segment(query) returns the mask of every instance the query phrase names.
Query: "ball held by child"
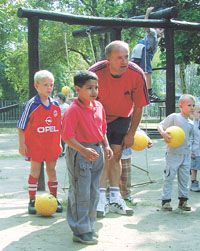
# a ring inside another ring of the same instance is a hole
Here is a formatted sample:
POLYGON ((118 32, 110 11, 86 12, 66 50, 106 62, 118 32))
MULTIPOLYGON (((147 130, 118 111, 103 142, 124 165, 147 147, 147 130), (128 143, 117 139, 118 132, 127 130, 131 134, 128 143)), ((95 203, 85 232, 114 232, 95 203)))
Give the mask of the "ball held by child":
POLYGON ((180 146, 184 143, 185 137, 185 133, 183 129, 181 127, 177 126, 171 126, 167 128, 166 131, 169 134, 171 138, 169 142, 167 143, 169 147, 176 148, 180 146))

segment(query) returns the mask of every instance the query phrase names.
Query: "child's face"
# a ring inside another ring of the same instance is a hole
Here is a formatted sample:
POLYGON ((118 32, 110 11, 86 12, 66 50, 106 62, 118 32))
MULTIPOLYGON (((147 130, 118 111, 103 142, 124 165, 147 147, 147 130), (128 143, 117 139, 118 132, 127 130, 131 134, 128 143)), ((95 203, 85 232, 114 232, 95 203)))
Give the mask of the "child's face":
POLYGON ((40 96, 47 97, 51 96, 52 90, 53 92, 54 85, 54 81, 52 79, 48 78, 43 78, 45 79, 40 80, 35 83, 35 87, 37 91, 40 96))
POLYGON ((89 80, 87 81, 86 81, 84 85, 81 87, 76 86, 76 88, 75 86, 79 99, 80 99, 84 102, 87 103, 96 99, 98 95, 98 82, 95 80, 89 80))
POLYGON ((195 102, 191 99, 188 99, 184 101, 182 102, 181 102, 179 106, 180 106, 181 112, 183 116, 188 117, 192 115, 193 115, 195 106, 195 102))
POLYGON ((194 118, 196 119, 200 119, 200 106, 196 106, 198 107, 195 107, 194 114, 194 118))

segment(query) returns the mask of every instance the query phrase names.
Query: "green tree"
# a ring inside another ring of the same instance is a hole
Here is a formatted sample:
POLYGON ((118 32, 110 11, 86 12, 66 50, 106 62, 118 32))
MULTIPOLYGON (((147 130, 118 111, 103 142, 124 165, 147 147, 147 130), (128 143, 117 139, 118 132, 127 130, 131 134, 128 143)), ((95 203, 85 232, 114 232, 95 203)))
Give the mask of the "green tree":
MULTIPOLYGON (((1 75, 0 79, 1 83, 0 88, 0 98, 9 98, 23 100, 27 99, 28 95, 28 69, 27 46, 27 20, 18 18, 16 10, 20 7, 42 9, 67 13, 75 14, 112 17, 129 17, 144 14, 147 8, 152 5, 152 1, 130 0, 125 1, 115 0, 62 0, 58 1, 52 0, 41 1, 37 0, 20 0, 16 1, 12 0, 2 0, 0 4, 0 71, 1 75)), ((57 22, 47 21, 40 21, 40 67, 44 69, 48 69, 54 73, 55 77, 55 92, 61 91, 62 86, 67 85, 72 86, 72 78, 75 70, 88 68, 94 62, 93 51, 94 50, 96 60, 101 59, 104 55, 104 49, 106 44, 110 41, 108 33, 95 35, 91 36, 92 42, 92 47, 88 37, 82 38, 74 38, 71 31, 83 28, 83 26, 62 24, 57 22)), ((198 33, 184 32, 175 32, 175 48, 176 64, 184 64, 186 69, 187 64, 199 63, 200 59, 200 49, 198 33)), ((154 1, 155 8, 162 7, 167 7, 176 5, 179 11, 179 20, 192 21, 198 21, 199 14, 199 1, 195 0, 191 1, 187 0, 178 0, 174 1, 154 1)), ((143 28, 132 28, 130 29, 124 29, 122 33, 122 39, 129 43, 131 48, 136 44, 139 38, 144 36, 145 32, 143 28)), ((159 53, 154 62, 155 67, 161 65, 165 65, 165 53, 159 53)), ((159 88, 159 73, 156 73, 157 84, 159 88)), ((160 50, 164 50, 164 45, 162 45, 160 50)))

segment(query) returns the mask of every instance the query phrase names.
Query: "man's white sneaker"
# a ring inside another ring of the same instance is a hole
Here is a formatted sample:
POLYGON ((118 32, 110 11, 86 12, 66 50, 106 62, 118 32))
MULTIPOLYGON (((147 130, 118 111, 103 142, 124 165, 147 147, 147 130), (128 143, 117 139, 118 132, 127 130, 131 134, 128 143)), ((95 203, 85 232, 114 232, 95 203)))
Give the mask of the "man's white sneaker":
POLYGON ((121 197, 118 197, 110 201, 110 212, 116 213, 124 215, 128 215, 129 216, 133 215, 133 209, 127 206, 125 202, 121 197))
POLYGON ((105 216, 109 211, 109 204, 107 200, 107 199, 102 198, 100 197, 97 207, 97 218, 101 218, 105 217, 105 216))

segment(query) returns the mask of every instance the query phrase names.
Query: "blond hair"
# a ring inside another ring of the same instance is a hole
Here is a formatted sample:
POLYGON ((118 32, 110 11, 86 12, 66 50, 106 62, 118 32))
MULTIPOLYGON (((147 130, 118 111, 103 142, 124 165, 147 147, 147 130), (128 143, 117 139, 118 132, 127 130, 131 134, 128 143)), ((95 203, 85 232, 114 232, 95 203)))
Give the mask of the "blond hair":
POLYGON ((181 95, 181 97, 179 99, 179 105, 189 100, 192 100, 195 104, 195 97, 193 95, 189 94, 185 94, 181 95))
POLYGON ((41 70, 37 72, 36 72, 34 76, 34 81, 35 83, 43 79, 47 79, 46 78, 50 79, 54 81, 54 77, 52 73, 47 70, 41 70))
POLYGON ((113 41, 106 46, 105 49, 105 56, 108 57, 114 49, 123 48, 127 50, 129 54, 129 47, 128 43, 125 42, 120 40, 116 40, 114 41, 113 41))

